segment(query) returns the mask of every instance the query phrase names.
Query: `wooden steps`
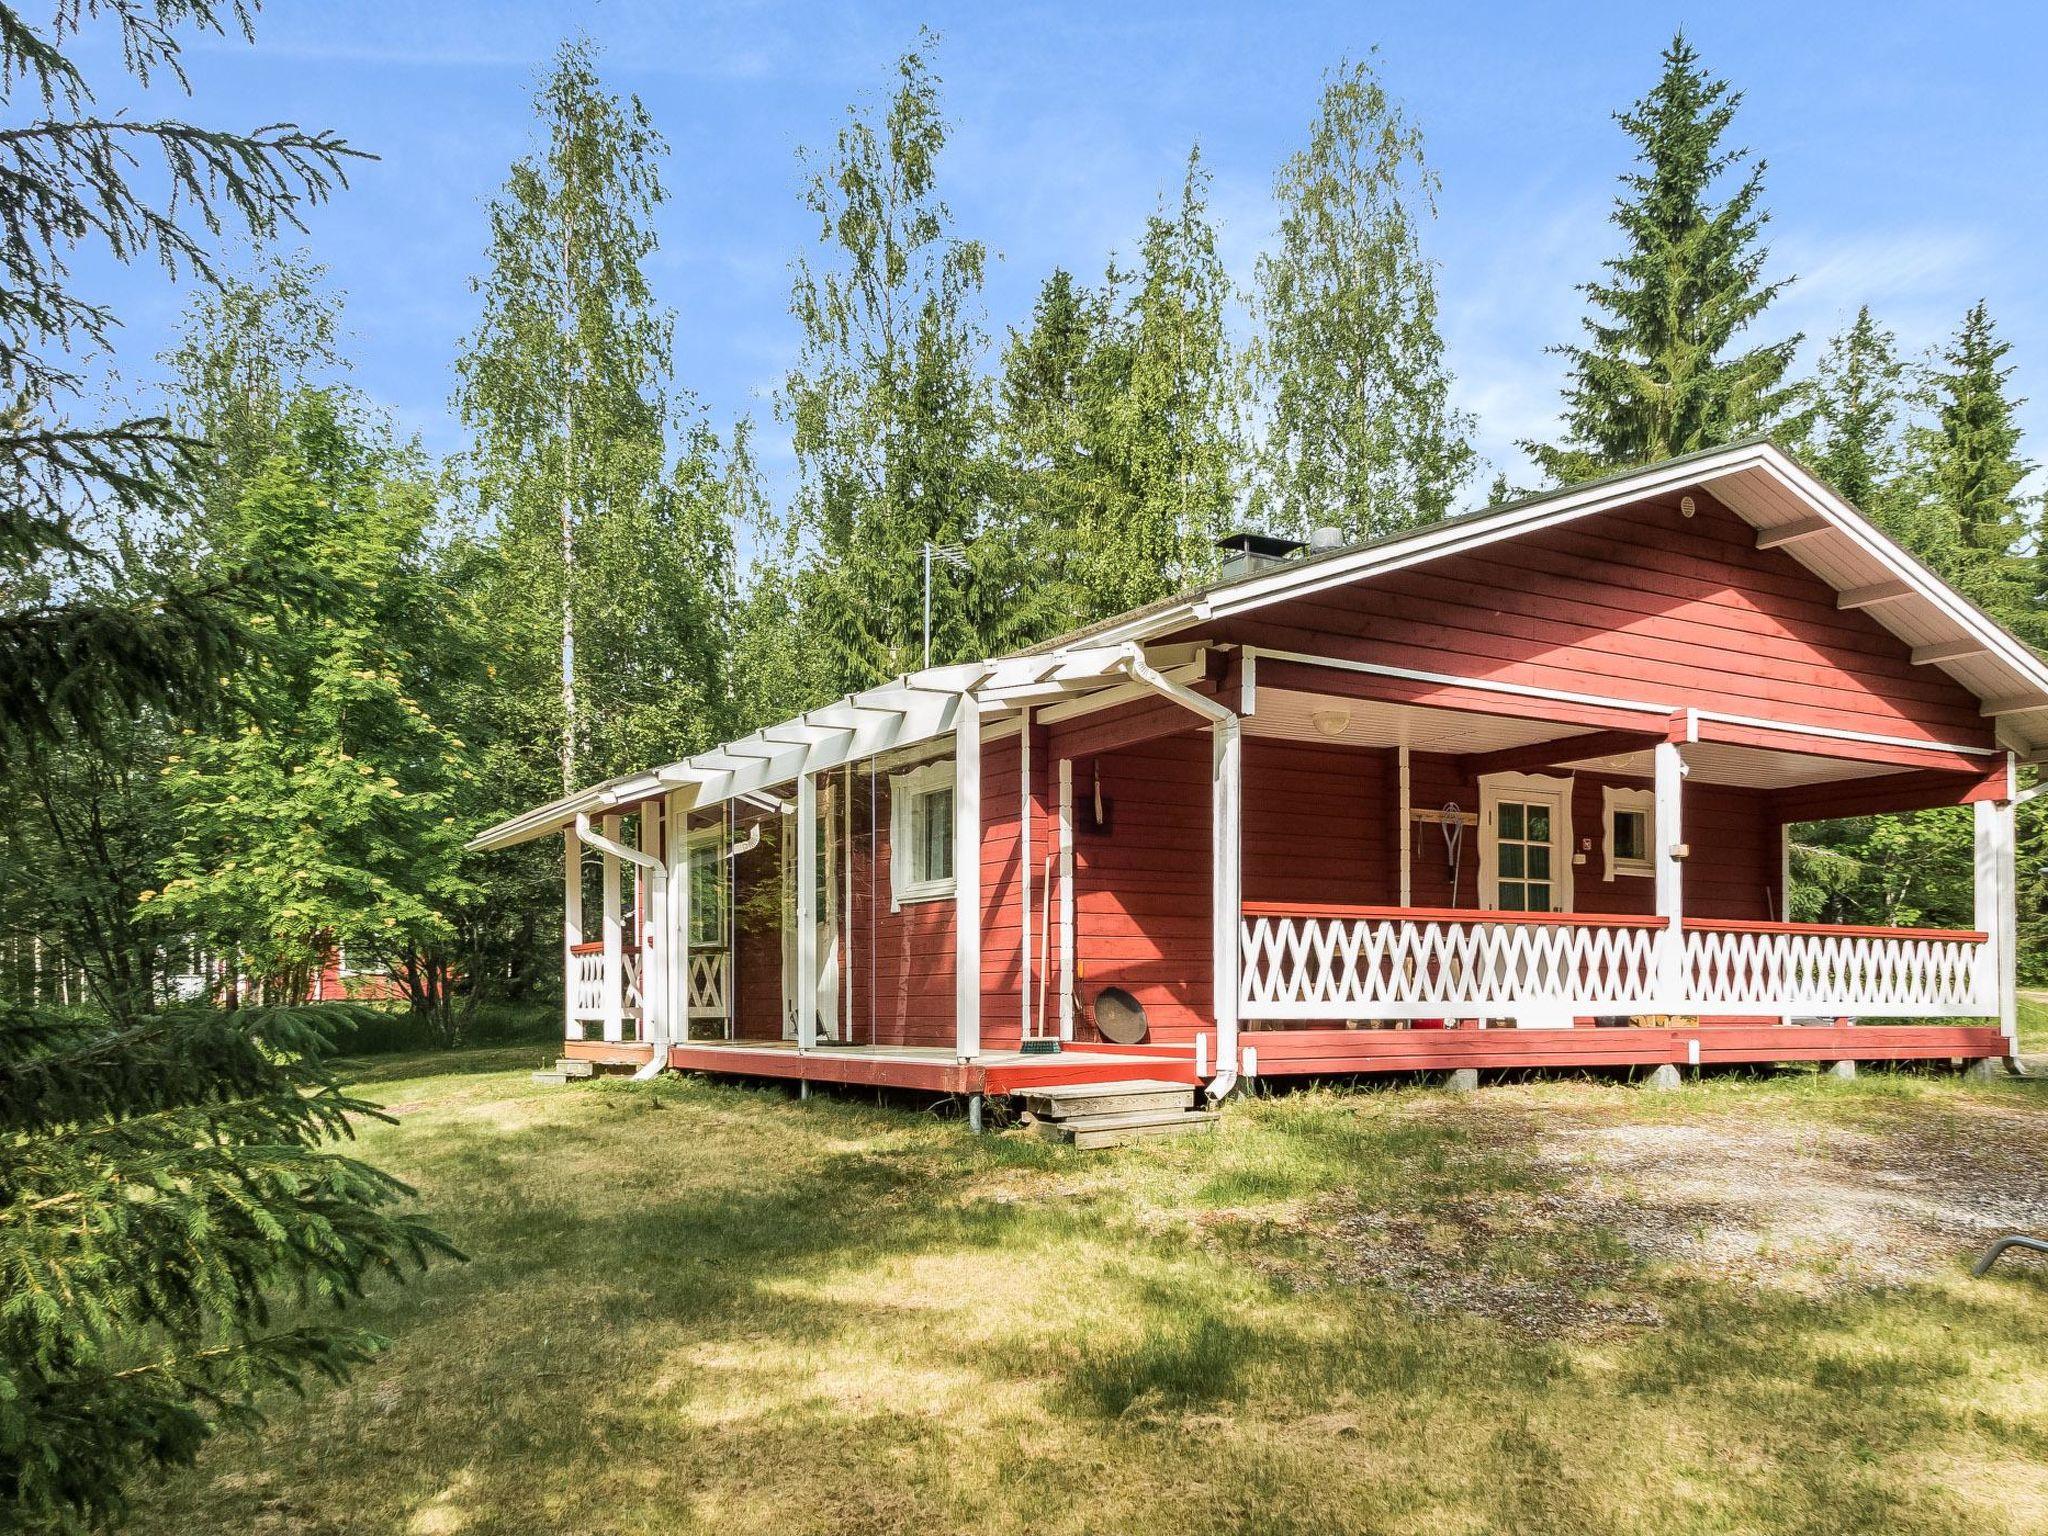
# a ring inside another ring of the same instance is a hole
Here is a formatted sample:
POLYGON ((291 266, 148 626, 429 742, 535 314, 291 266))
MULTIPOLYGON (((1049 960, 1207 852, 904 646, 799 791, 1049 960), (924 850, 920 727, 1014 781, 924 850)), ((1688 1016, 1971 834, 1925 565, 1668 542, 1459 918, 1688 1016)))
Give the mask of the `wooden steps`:
POLYGON ((552 1070, 537 1070, 532 1075, 532 1080, 538 1084, 558 1086, 577 1079, 589 1079, 596 1075, 596 1064, 590 1060, 562 1057, 557 1060, 552 1070))
POLYGON ((1155 1079, 1030 1088, 1021 1092, 1027 1120, 1040 1135, 1086 1149, 1114 1146, 1145 1138, 1210 1131, 1220 1115, 1196 1107, 1197 1088, 1155 1079))

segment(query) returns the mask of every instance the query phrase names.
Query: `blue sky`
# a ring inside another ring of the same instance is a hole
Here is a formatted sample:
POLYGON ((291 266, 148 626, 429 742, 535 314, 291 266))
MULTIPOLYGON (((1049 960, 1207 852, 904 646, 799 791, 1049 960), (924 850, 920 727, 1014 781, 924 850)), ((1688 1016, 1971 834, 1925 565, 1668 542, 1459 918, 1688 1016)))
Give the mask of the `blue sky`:
MULTIPOLYGON (((676 372, 719 420, 753 414, 778 480, 788 467, 771 395, 797 341, 786 311, 791 256, 817 233, 798 205, 796 147, 826 144, 850 99, 877 89, 922 22, 943 35, 935 56, 955 134, 941 176, 959 228, 990 245, 986 327, 999 340, 1056 263, 1092 278, 1135 233, 1198 139, 1212 167, 1225 254, 1240 284, 1271 229, 1272 169, 1302 138, 1324 68, 1377 46, 1383 78, 1421 124, 1444 192, 1429 248, 1440 264, 1449 357, 1489 461, 1526 480, 1514 440, 1550 430, 1559 366, 1543 347, 1575 334, 1581 282, 1616 245, 1606 214, 1628 149, 1610 115, 1650 85, 1661 45, 1683 23, 1710 66, 1746 92, 1737 135, 1767 157, 1774 274, 1798 276, 1769 327, 1825 335, 1867 301, 1912 351, 1935 342, 1983 295, 2013 348, 2035 450, 2048 455, 2048 322, 2039 252, 2048 247, 2048 108, 2040 85, 2048 7, 1951 4, 1328 4, 1279 9, 1137 0, 1009 6, 718 4, 271 0, 254 47, 212 42, 192 56, 196 120, 239 126, 285 118, 334 129, 382 158, 311 220, 306 245, 346 293, 356 381, 442 453, 461 445, 447 407, 453 356, 476 311, 469 284, 485 249, 484 203, 531 140, 531 89, 560 37, 582 30, 600 43, 612 85, 639 94, 673 148, 653 283, 678 314, 676 372)), ((107 275, 103 293, 128 320, 121 363, 139 379, 172 334, 182 296, 153 269, 107 275)))

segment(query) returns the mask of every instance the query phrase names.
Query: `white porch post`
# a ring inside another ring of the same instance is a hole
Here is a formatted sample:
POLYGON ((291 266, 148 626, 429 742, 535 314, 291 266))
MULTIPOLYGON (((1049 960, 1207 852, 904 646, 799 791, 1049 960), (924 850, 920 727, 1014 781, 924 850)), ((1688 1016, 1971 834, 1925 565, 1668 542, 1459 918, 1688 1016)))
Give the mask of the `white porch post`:
POLYGON ((1682 783, 1686 771, 1678 742, 1658 742, 1653 749, 1654 770, 1655 912, 1667 925, 1660 936, 1656 970, 1659 1014, 1682 1013, 1686 986, 1683 941, 1683 868, 1682 783))
POLYGON ((956 1053, 962 1060, 978 1055, 981 1048, 980 1009, 981 996, 980 785, 981 762, 979 704, 971 691, 959 696, 955 730, 956 749, 953 848, 955 877, 956 1053))
POLYGON ((565 876, 564 883, 564 934, 563 943, 565 1039, 583 1039, 585 1032, 584 1024, 576 1017, 578 957, 574 951, 583 941, 581 843, 573 825, 564 831, 565 876))
POLYGON ((1033 952, 1033 857, 1032 824, 1033 798, 1031 736, 1031 707, 1027 704, 1021 708, 1020 729, 1020 809, 1019 834, 1020 912, 1020 1041, 1032 1037, 1034 1024, 1032 1008, 1033 952))
POLYGON ((1241 808, 1242 732, 1236 719, 1212 724, 1212 1010, 1217 1023, 1216 1065, 1220 1074, 1234 1068, 1237 1056, 1240 979, 1241 879, 1241 808))
POLYGON ((818 847, 818 801, 816 780, 807 772, 797 776, 797 809, 795 834, 797 838, 795 913, 797 966, 798 1050, 807 1052, 816 1045, 818 997, 817 921, 818 847))
MULTIPOLYGON (((639 1038, 659 1043, 669 1039, 669 994, 672 983, 668 932, 669 902, 665 870, 648 870, 643 866, 641 873, 645 900, 638 937, 641 960, 641 1013, 639 1038)), ((658 859, 666 858, 666 842, 663 812, 659 806, 643 805, 637 823, 636 844, 640 851, 658 859)))
POLYGON ((1073 811, 1073 762, 1063 757, 1059 763, 1058 783, 1059 803, 1058 807, 1060 992, 1059 997, 1059 1035, 1064 1042, 1073 1040, 1076 985, 1075 968, 1074 818, 1073 811))
POLYGON ((1988 935, 1979 965, 1980 1007, 1995 1013, 2007 1040, 2007 1055, 2017 1055, 2016 984, 2016 806, 2010 799, 1975 801, 1974 926, 1988 935))
MULTIPOLYGON (((606 851, 602 857, 602 925, 604 988, 603 995, 603 1039, 615 1042, 623 1039, 624 979, 620 867, 616 855, 606 851)), ((605 839, 616 842, 620 831, 620 818, 614 815, 603 818, 601 829, 605 839)))

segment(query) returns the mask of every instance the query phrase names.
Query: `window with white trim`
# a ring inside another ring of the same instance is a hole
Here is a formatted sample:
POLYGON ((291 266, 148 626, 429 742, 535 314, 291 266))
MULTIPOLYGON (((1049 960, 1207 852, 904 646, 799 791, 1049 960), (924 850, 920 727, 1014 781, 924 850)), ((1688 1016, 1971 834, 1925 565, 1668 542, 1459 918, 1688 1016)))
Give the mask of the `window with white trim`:
POLYGON ((1617 877, 1654 877, 1655 791, 1603 786, 1604 854, 1604 878, 1610 882, 1617 877))
POLYGON ((955 764, 944 759, 891 777, 891 880, 892 906, 952 897, 955 888, 954 805, 955 764))

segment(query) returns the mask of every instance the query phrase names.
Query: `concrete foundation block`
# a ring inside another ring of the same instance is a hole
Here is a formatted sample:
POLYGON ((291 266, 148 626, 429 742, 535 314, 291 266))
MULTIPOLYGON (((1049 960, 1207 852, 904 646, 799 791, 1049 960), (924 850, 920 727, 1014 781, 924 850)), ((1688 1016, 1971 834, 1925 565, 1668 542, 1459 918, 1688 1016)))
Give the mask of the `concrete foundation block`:
POLYGON ((1478 1071, 1472 1068, 1454 1069, 1449 1073, 1444 1086, 1449 1091, 1456 1093, 1468 1093, 1475 1092, 1479 1086, 1478 1071))
POLYGON ((1829 1064, 1825 1070, 1825 1075, 1832 1079, 1843 1081, 1853 1081, 1857 1075, 1857 1066, 1855 1060, 1839 1060, 1829 1064))
POLYGON ((1665 1063, 1654 1067, 1642 1081, 1641 1086, 1646 1089, 1657 1091, 1669 1091, 1678 1089, 1681 1085, 1681 1076, 1677 1065, 1665 1063))
POLYGON ((2009 1074, 2009 1070, 2005 1062, 1998 1058, 1983 1058, 1971 1062, 1965 1069, 1964 1076, 1971 1081, 1993 1081, 2005 1079, 2009 1074))

